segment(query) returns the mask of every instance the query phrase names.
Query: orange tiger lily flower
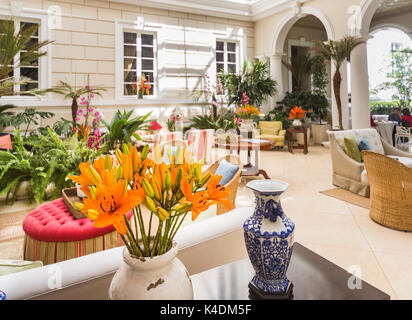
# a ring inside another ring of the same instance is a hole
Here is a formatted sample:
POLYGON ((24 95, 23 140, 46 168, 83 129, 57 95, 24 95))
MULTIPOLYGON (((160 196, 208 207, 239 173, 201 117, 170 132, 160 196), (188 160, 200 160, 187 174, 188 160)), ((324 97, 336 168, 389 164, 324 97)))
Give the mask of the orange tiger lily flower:
POLYGON ((219 183, 222 177, 221 175, 215 175, 210 178, 210 179, 207 185, 207 191, 209 199, 210 200, 214 201, 214 203, 216 203, 221 202, 228 210, 232 210, 230 202, 226 199, 230 194, 230 190, 224 186, 219 186, 219 183))
POLYGON ((290 110, 289 118, 292 119, 296 119, 303 118, 305 115, 306 113, 307 112, 298 106, 296 106, 290 110))
MULTIPOLYGON (((124 188, 125 184, 125 180, 120 180, 111 185, 100 184, 96 187, 96 199, 90 198, 84 198, 84 207, 82 211, 84 213, 92 220, 94 220, 94 226, 99 228, 106 227, 112 224, 116 230, 123 235, 126 235, 127 230, 124 218, 124 215, 142 202, 145 196, 143 189, 141 188, 129 190, 125 193, 124 188)), ((111 180, 115 182, 115 177, 111 180)))
POLYGON ((93 179, 89 170, 90 165, 89 162, 81 163, 79 165, 80 174, 79 176, 75 176, 71 175, 67 177, 81 186, 81 190, 85 193, 87 197, 90 197, 91 195, 89 190, 89 186, 94 185, 93 180, 93 179))
POLYGON ((205 191, 197 192, 194 195, 192 192, 192 188, 188 182, 186 175, 182 180, 181 185, 181 189, 185 197, 181 204, 191 203, 192 205, 191 209, 192 215, 192 222, 198 217, 200 213, 208 209, 214 202, 208 200, 208 195, 205 191))
POLYGON ((121 165, 122 167, 123 177, 129 182, 132 180, 133 176, 133 166, 131 157, 124 154, 122 154, 122 161, 121 165))

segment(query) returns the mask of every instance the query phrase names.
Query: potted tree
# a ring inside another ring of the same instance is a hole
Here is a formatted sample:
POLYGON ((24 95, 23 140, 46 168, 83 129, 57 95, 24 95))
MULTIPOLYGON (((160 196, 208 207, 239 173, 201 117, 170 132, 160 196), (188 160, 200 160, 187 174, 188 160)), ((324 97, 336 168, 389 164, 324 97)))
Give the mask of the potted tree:
POLYGON ((330 40, 326 42, 319 41, 320 48, 316 50, 325 58, 325 59, 334 63, 336 70, 333 77, 333 84, 334 94, 336 102, 338 114, 339 128, 341 130, 343 130, 342 115, 342 108, 341 95, 340 91, 342 79, 340 69, 345 60, 350 61, 350 55, 354 48, 361 44, 365 42, 360 37, 347 36, 342 39, 337 41, 330 40))
POLYGON ((312 131, 313 139, 315 144, 321 144, 322 142, 327 140, 327 131, 330 127, 327 121, 323 121, 327 118, 329 110, 329 103, 326 97, 326 88, 328 81, 328 77, 326 69, 325 61, 324 57, 320 55, 317 55, 312 58, 311 72, 312 74, 312 83, 313 87, 311 97, 311 119, 316 122, 312 122, 312 131))

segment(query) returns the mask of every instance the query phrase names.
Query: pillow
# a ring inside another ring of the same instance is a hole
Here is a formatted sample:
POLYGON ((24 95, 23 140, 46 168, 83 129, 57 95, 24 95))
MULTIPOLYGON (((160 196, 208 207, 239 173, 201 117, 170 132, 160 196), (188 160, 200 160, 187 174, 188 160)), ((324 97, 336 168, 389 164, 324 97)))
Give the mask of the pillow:
POLYGON ((235 165, 223 159, 220 163, 215 173, 215 174, 223 176, 222 177, 220 183, 220 185, 226 185, 233 177, 236 173, 238 171, 239 167, 238 165, 235 165))
POLYGON ((354 160, 358 162, 362 162, 360 151, 357 143, 355 139, 352 135, 348 135, 344 137, 344 149, 347 155, 354 160))
POLYGON ((359 147, 360 152, 364 150, 368 150, 367 151, 371 150, 371 148, 368 142, 365 138, 361 138, 363 139, 360 141, 358 148, 359 147))

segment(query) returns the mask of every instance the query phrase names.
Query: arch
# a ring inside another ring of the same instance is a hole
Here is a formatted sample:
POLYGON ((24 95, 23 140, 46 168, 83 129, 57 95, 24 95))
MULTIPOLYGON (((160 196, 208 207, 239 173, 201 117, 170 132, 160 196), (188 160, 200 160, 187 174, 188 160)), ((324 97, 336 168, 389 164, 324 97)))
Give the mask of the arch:
POLYGON ((354 35, 363 37, 367 38, 369 35, 370 28, 371 22, 376 11, 380 5, 382 1, 383 0, 362 0, 361 4, 360 5, 360 10, 359 15, 356 22, 356 28, 355 33, 354 35))
POLYGON ((281 21, 276 28, 272 41, 271 47, 274 54, 279 53, 283 53, 283 49, 286 38, 289 31, 296 22, 300 19, 308 15, 312 15, 319 19, 322 23, 326 31, 329 40, 333 40, 335 36, 333 28, 327 17, 323 13, 317 9, 307 6, 302 6, 300 14, 296 14, 293 11, 284 17, 281 21))
POLYGON ((403 32, 407 35, 408 35, 411 40, 412 40, 412 34, 409 29, 402 25, 397 24, 393 23, 381 23, 383 24, 378 24, 370 28, 369 33, 377 32, 378 30, 388 28, 397 29, 403 32))

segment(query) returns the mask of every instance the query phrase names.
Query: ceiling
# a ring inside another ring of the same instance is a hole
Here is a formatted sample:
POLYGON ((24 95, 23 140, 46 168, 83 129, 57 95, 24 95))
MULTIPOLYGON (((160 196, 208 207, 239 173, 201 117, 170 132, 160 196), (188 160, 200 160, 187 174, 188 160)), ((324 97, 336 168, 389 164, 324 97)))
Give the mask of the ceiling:
POLYGON ((395 16, 400 14, 404 14, 408 12, 412 12, 412 0, 383 0, 380 6, 377 10, 374 16, 374 19, 379 19, 384 18, 390 16, 395 16))

